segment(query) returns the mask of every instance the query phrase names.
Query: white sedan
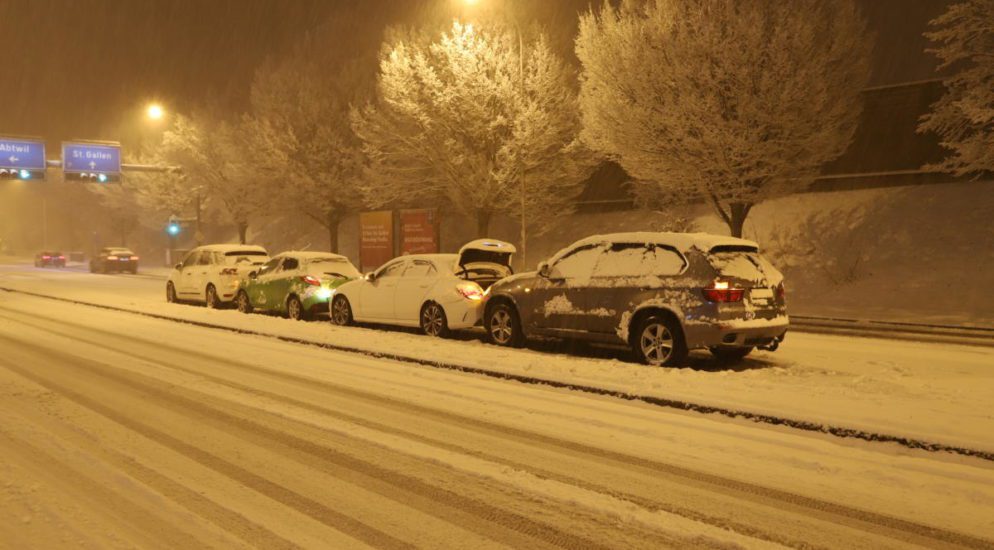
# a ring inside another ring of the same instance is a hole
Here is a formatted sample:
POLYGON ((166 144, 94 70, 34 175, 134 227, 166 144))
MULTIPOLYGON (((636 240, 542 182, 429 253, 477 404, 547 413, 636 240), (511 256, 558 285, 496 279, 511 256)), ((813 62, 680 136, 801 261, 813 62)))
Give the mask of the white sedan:
POLYGON ((499 278, 511 274, 510 259, 515 250, 511 244, 493 240, 481 240, 468 244, 457 254, 432 254, 410 255, 394 259, 362 278, 345 283, 336 289, 331 308, 332 321, 339 325, 348 325, 354 322, 368 322, 421 328, 424 333, 431 336, 445 336, 453 329, 468 328, 477 325, 482 316, 485 288, 499 278))

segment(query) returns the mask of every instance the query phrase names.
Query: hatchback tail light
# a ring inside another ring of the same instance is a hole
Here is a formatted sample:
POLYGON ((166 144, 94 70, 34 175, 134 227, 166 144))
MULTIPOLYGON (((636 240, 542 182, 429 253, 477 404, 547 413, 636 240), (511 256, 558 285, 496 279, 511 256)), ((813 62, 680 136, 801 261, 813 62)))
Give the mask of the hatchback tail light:
POLYGON ((321 282, 318 278, 310 275, 308 275, 301 277, 302 281, 309 285, 316 286, 320 286, 321 282))
POLYGON ((461 284, 456 287, 457 292, 466 299, 474 301, 479 301, 483 299, 484 293, 481 287, 473 282, 468 284, 461 284))
POLYGON ((220 275, 225 276, 231 276, 239 274, 237 268, 225 268, 220 271, 220 275))
POLYGON ((710 286, 702 289, 703 294, 706 299, 711 302, 723 303, 738 302, 742 301, 745 289, 731 288, 728 282, 717 281, 710 286))

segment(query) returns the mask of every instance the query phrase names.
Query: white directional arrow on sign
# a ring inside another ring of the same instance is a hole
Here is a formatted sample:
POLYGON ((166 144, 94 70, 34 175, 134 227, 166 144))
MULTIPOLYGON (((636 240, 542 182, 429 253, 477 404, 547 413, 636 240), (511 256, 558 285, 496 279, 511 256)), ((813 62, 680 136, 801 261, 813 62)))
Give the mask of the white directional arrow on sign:
POLYGON ((9 158, 10 163, 14 163, 21 159, 13 155, 12 154, 9 158))
POLYGON ((91 169, 95 169, 96 164, 95 161, 91 161, 89 164, 89 165, 91 169))

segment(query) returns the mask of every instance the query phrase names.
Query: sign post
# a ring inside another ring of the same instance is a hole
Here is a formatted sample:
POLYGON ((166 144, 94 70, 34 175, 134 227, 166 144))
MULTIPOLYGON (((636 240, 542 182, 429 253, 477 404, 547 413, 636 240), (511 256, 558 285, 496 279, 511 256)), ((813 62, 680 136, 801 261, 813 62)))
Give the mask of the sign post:
POLYGON ((120 145, 112 142, 63 142, 62 147, 62 164, 65 180, 97 182, 104 183, 120 181, 121 165, 120 145))
POLYGON ((45 143, 41 140, 33 139, 0 137, 0 176, 4 179, 17 179, 28 180, 33 179, 44 180, 46 171, 45 143))

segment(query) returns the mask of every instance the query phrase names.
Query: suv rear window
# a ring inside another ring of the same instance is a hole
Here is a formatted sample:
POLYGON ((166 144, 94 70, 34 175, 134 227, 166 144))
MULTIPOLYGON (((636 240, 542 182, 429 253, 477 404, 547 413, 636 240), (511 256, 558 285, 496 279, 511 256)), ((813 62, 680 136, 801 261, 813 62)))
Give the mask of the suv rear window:
POLYGON ((782 279, 782 274, 763 256, 753 247, 716 247, 708 256, 708 261, 720 276, 758 284, 765 282, 766 285, 775 285, 782 279))
POLYGON ((268 254, 262 251, 250 250, 246 250, 244 251, 233 251, 225 252, 225 263, 229 265, 242 264, 248 264, 259 265, 265 263, 268 259, 268 254))

